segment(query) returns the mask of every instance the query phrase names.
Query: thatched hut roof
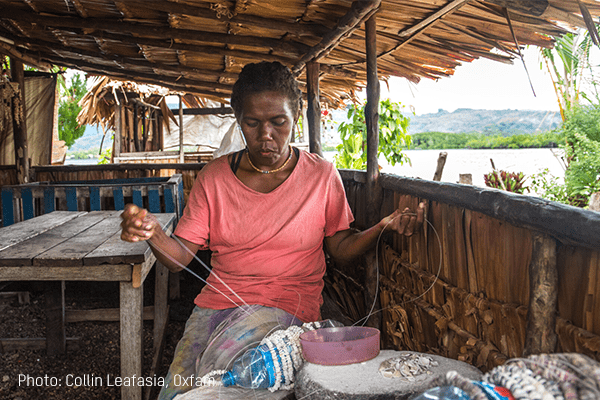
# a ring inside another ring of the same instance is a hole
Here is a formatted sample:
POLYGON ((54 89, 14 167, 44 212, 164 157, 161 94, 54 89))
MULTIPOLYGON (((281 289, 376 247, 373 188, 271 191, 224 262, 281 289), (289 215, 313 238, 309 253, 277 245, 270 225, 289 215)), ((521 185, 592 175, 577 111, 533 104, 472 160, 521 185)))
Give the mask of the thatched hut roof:
POLYGON ((315 61, 320 64, 320 86, 322 99, 336 105, 364 86, 366 79, 366 51, 364 21, 377 12, 378 73, 381 79, 398 75, 416 83, 423 77, 434 79, 452 74, 459 64, 483 57, 507 63, 518 54, 518 45, 552 46, 552 36, 563 34, 568 27, 584 25, 580 4, 594 15, 600 15, 600 4, 593 0, 361 0, 173 0, 0 0, 0 52, 41 67, 53 64, 81 69, 92 74, 107 75, 114 78, 161 85, 177 91, 198 94, 221 101, 227 101, 234 81, 244 64, 260 60, 278 60, 291 67, 302 82, 307 62, 315 61))

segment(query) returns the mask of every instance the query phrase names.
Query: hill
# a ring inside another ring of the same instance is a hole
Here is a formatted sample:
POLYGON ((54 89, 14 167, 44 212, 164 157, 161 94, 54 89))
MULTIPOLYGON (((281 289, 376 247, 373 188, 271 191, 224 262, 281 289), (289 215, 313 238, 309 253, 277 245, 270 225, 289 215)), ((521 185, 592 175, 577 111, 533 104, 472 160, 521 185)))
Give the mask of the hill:
MULTIPOLYGON (((552 111, 518 110, 492 110, 460 109, 450 112, 441 109, 436 113, 417 115, 410 115, 409 133, 433 132, 466 133, 476 132, 485 133, 518 134, 542 132, 557 128, 561 123, 560 113, 552 111)), ((75 142, 69 152, 82 151, 99 148, 103 135, 101 129, 94 126, 88 126, 83 136, 75 142)), ((336 131, 337 127, 333 124, 333 129, 323 129, 323 142, 339 142, 339 135, 336 131)), ((333 120, 339 123, 346 118, 346 110, 336 110, 333 114, 333 120)), ((112 145, 112 132, 108 132, 103 145, 103 150, 112 145)))
POLYGON ((410 116, 409 134, 427 132, 469 133, 473 132, 488 133, 498 133, 507 135, 531 133, 548 131, 559 127, 562 121, 559 112, 551 111, 523 110, 489 110, 467 109, 463 108, 450 112, 441 109, 436 113, 410 116))
MULTIPOLYGON (((85 151, 100 147, 100 143, 102 142, 103 133, 101 127, 92 126, 88 125, 82 137, 76 140, 72 147, 68 151, 68 153, 81 151, 85 151)), ((112 131, 107 132, 106 136, 102 145, 103 151, 111 146, 112 146, 112 131)))

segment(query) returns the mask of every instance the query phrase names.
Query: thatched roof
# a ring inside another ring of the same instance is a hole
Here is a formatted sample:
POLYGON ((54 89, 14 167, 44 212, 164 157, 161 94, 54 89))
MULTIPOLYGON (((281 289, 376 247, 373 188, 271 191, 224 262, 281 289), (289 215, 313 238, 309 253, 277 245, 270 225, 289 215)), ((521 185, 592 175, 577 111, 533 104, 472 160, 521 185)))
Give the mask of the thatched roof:
POLYGON ((232 85, 244 64, 261 60, 278 60, 291 67, 303 82, 307 62, 316 61, 320 64, 320 84, 322 99, 334 104, 349 96, 366 81, 365 30, 363 22, 376 12, 377 32, 378 72, 381 79, 398 75, 416 83, 422 78, 437 78, 451 75, 459 64, 483 57, 507 63, 517 55, 517 45, 552 46, 552 36, 564 33, 566 28, 584 25, 580 4, 584 4, 593 16, 600 15, 600 4, 593 0, 359 0, 90 0, 0 0, 0 53, 18 57, 26 63, 42 67, 52 64, 76 68, 94 74, 107 75, 117 79, 157 84, 176 90, 227 101, 232 85))

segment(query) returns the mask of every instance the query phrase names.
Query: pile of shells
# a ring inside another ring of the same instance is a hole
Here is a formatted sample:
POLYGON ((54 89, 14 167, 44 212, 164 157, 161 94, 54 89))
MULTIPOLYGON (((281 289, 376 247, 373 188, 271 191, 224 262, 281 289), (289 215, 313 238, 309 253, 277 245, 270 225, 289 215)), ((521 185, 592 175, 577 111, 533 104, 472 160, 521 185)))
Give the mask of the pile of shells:
POLYGON ((408 353, 384 361, 380 364, 379 371, 385 378, 399 378, 405 381, 412 382, 418 380, 420 375, 431 375, 431 367, 437 366, 438 362, 434 360, 430 357, 422 354, 414 353, 408 353))

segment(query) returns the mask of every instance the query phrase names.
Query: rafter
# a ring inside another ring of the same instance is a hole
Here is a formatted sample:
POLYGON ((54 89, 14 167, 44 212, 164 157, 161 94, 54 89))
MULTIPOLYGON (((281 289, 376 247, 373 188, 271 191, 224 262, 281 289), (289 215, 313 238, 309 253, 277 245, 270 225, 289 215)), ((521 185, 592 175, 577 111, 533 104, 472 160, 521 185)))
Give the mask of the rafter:
POLYGON ((140 59, 134 59, 113 54, 106 54, 99 58, 99 52, 66 46, 58 47, 52 42, 36 39, 35 41, 25 42, 7 34, 6 36, 20 46, 25 48, 25 45, 35 45, 35 48, 48 48, 53 47, 53 51, 72 53, 72 57, 83 56, 99 60, 112 61, 124 67, 142 67, 171 72, 181 73, 184 72, 192 74, 202 75, 216 80, 222 77, 234 79, 238 77, 236 73, 225 73, 218 71, 205 70, 181 65, 177 66, 157 63, 148 61, 144 58, 140 59))
POLYGON ((321 41, 310 49, 294 66, 291 71, 295 74, 298 75, 309 61, 317 61, 339 43, 342 38, 350 34, 361 25, 360 24, 377 10, 381 4, 381 0, 358 0, 353 2, 350 10, 341 18, 336 26, 333 30, 323 37, 321 41))
POLYGON ((129 32, 141 37, 164 37, 173 39, 190 40, 201 42, 205 42, 262 47, 285 51, 293 48, 303 53, 309 49, 306 45, 296 42, 282 42, 276 39, 248 36, 233 35, 184 29, 177 29, 161 26, 145 25, 99 18, 91 19, 68 17, 56 17, 39 15, 8 7, 4 7, 2 17, 18 21, 33 23, 52 28, 74 28, 88 30, 129 32))

